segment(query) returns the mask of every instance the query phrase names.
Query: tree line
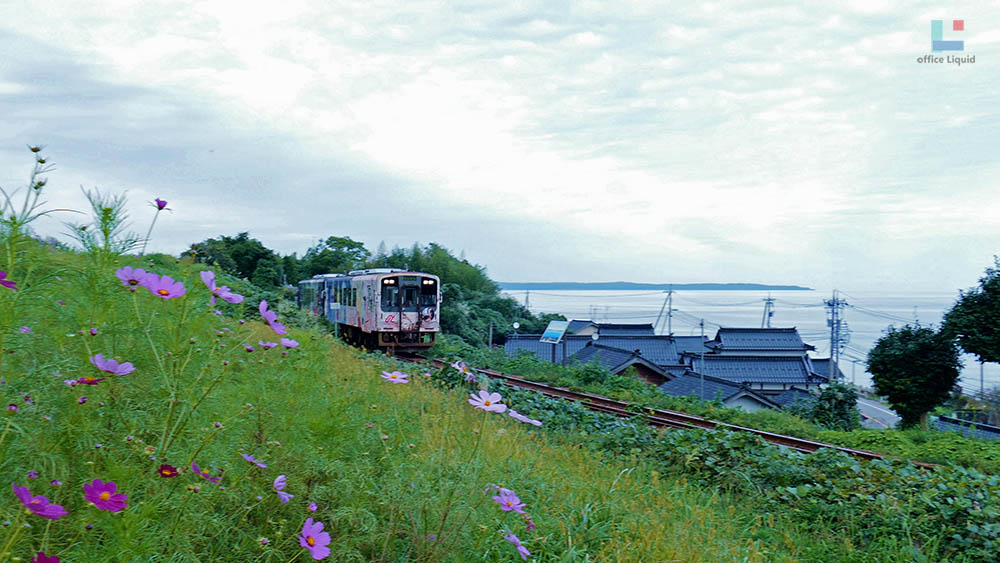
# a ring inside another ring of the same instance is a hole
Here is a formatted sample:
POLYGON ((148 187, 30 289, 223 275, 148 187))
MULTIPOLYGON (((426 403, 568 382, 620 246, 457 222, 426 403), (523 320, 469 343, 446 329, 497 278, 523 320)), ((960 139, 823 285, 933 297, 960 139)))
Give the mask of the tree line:
POLYGON ((447 248, 432 242, 425 246, 415 243, 408 249, 396 247, 388 251, 383 241, 373 255, 363 243, 346 236, 331 236, 309 248, 301 258, 295 253, 282 256, 245 232, 232 236, 221 236, 192 244, 181 256, 202 263, 211 264, 236 277, 243 278, 264 289, 276 289, 292 286, 317 274, 340 273, 366 268, 387 267, 430 273, 439 276, 442 285, 441 324, 444 332, 472 346, 486 346, 492 325, 493 344, 503 344, 507 335, 513 332, 512 323, 519 322, 521 332, 540 333, 551 319, 566 320, 560 315, 535 315, 515 300, 502 294, 498 284, 489 278, 484 267, 452 254, 447 248))

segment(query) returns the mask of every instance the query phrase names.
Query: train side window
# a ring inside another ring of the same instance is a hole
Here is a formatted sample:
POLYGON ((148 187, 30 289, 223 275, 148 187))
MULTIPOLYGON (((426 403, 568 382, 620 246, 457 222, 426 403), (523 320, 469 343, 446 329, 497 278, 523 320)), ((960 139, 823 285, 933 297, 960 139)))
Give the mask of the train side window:
POLYGON ((351 306, 356 306, 357 304, 357 288, 351 288, 351 306))
POLYGON ((429 306, 436 306, 437 296, 436 286, 430 285, 426 285, 421 288, 420 305, 424 307, 429 306))

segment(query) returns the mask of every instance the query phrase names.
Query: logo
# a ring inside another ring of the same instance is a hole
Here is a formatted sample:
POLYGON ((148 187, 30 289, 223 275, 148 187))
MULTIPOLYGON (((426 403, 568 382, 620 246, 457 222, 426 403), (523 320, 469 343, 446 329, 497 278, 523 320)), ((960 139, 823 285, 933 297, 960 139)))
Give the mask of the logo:
MULTIPOLYGON (((931 20, 931 38, 932 52, 949 51, 964 51, 964 40, 944 40, 943 37, 944 20, 931 20)), ((964 20, 952 20, 952 31, 964 31, 964 20)))

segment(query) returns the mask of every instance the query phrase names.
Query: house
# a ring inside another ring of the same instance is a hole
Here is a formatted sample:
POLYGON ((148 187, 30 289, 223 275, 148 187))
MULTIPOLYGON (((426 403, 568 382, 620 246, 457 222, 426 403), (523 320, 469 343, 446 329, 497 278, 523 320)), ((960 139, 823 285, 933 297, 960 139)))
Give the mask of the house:
POLYGON ((640 378, 652 385, 659 385, 665 383, 668 379, 668 375, 661 367, 647 359, 637 350, 628 350, 596 343, 592 341, 579 351, 568 358, 569 362, 578 361, 582 364, 596 362, 609 370, 612 374, 620 374, 630 367, 634 369, 640 378))
POLYGON ((659 386, 659 390, 667 394, 680 397, 691 396, 707 401, 720 400, 727 408, 739 408, 749 412, 767 409, 779 409, 780 405, 771 398, 755 391, 744 385, 711 376, 701 376, 693 372, 688 371, 659 386))
MULTIPOLYGON (((812 367, 814 373, 830 379, 830 358, 811 358, 810 360, 812 367)), ((837 371, 837 378, 834 378, 835 381, 845 381, 845 375, 838 364, 837 371)))
MULTIPOLYGON (((505 352, 511 357, 531 353, 540 359, 562 364, 564 346, 567 360, 572 356, 594 341, 592 336, 574 335, 564 336, 563 341, 555 345, 548 343, 539 342, 540 335, 536 334, 509 335, 505 345, 505 352)), ((648 336, 599 336, 597 344, 615 348, 636 352, 645 359, 663 368, 682 365, 672 337, 656 335, 648 336)))
POLYGON ((589 336, 597 333, 600 337, 611 336, 651 336, 655 335, 654 329, 652 323, 636 324, 598 323, 593 321, 579 320, 571 320, 567 328, 567 335, 589 336))
POLYGON ((707 353, 722 355, 761 356, 804 356, 807 352, 816 350, 813 346, 805 344, 795 328, 732 328, 722 327, 717 332, 715 338, 706 342, 707 353))
POLYGON ((706 354, 692 359, 691 371, 722 379, 732 383, 743 385, 758 392, 770 395, 776 395, 793 388, 805 390, 815 389, 828 382, 826 378, 816 374, 810 369, 809 360, 805 355, 797 356, 778 356, 706 354))

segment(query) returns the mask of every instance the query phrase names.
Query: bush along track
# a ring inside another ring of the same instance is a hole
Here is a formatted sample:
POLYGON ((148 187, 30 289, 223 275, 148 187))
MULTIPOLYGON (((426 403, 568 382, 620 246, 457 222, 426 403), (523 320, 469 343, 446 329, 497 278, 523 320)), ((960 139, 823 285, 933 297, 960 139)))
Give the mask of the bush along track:
POLYGON ((916 557, 946 557, 954 560, 995 561, 1000 550, 1000 477, 957 466, 942 466, 934 469, 920 468, 900 459, 865 461, 828 448, 808 455, 770 444, 752 434, 715 430, 656 430, 638 421, 634 423, 601 413, 595 413, 574 402, 546 397, 537 392, 521 390, 476 374, 459 361, 430 374, 443 387, 488 387, 501 393, 509 406, 521 415, 536 421, 546 430, 573 437, 593 450, 622 459, 642 458, 656 465, 661 472, 713 484, 725 491, 756 500, 765 510, 782 511, 821 536, 833 529, 846 530, 857 549, 870 550, 902 541, 911 543, 916 557))

